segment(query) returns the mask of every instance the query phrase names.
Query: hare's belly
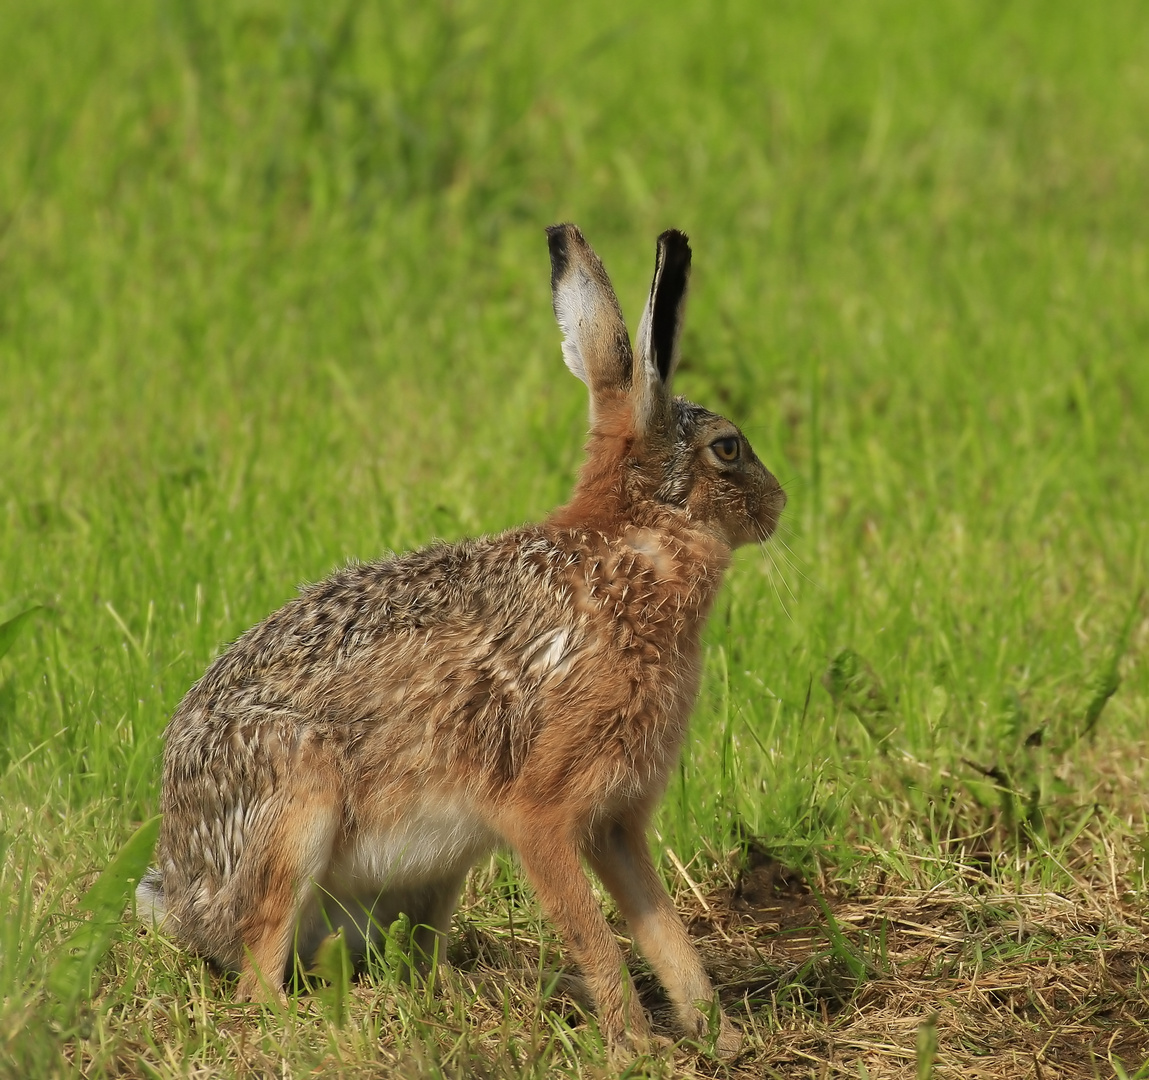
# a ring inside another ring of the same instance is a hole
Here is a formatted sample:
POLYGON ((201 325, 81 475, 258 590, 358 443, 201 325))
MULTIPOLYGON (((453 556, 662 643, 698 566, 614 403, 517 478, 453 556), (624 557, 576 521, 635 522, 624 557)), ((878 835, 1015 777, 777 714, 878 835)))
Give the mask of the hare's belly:
POLYGON ((301 911, 297 928, 297 949, 309 963, 319 943, 332 932, 341 929, 354 959, 361 962, 371 941, 378 945, 382 934, 401 912, 417 924, 429 921, 447 897, 452 904, 463 876, 472 864, 497 845, 497 837, 467 807, 440 799, 409 806, 389 822, 374 823, 374 827, 361 828, 340 843, 325 874, 314 883, 311 895, 301 911))
POLYGON ((393 891, 449 880, 461 875, 477 860, 496 846, 498 838, 470 808, 459 802, 440 798, 406 806, 389 821, 373 822, 349 835, 336 851, 322 885, 336 892, 393 891))

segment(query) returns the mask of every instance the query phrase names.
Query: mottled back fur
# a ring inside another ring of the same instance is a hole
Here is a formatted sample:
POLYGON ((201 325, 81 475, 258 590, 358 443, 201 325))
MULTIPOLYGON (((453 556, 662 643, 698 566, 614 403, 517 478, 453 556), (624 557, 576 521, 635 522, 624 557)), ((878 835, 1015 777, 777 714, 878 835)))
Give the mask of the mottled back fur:
MULTIPOLYGON (((611 891, 691 1035, 704 1031, 711 986, 651 861, 644 834, 678 755, 699 684, 701 631, 734 547, 770 536, 786 498, 733 423, 670 393, 689 277, 690 249, 684 234, 668 231, 658 239, 654 279, 633 354, 619 307, 603 266, 574 225, 549 228, 554 304, 567 365, 590 388, 591 422, 587 458, 570 501, 542 524, 345 568, 304 592, 240 638, 210 666, 176 709, 166 733, 158 865, 139 886, 140 904, 166 931, 225 968, 239 971, 242 997, 278 991, 297 951, 305 964, 322 937, 341 928, 359 955, 402 910, 417 924, 416 945, 434 956, 470 865, 497 845, 510 846, 584 973, 611 1043, 643 1045, 649 1028, 580 862, 585 859, 611 891)), ((740 1037, 719 1012, 718 1049, 735 1053, 740 1037)))

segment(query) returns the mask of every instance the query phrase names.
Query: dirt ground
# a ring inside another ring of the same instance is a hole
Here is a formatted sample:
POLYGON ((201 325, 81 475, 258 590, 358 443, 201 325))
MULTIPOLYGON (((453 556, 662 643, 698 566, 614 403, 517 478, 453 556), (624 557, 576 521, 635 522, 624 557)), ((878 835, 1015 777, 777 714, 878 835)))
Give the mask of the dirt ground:
POLYGON ((1149 947, 1144 916, 1109 892, 1066 896, 1055 892, 1004 894, 979 870, 971 867, 953 886, 912 893, 877 882, 853 896, 824 894, 765 853, 752 851, 747 865, 734 882, 705 893, 696 883, 677 896, 711 970, 719 976, 722 996, 746 1027, 749 1016, 762 1047, 730 1071, 737 1076, 896 1077, 919 1076, 919 1059, 933 1059, 932 1077, 1033 1078, 1040 1080, 1134 1075, 1149 1058, 1149 947))

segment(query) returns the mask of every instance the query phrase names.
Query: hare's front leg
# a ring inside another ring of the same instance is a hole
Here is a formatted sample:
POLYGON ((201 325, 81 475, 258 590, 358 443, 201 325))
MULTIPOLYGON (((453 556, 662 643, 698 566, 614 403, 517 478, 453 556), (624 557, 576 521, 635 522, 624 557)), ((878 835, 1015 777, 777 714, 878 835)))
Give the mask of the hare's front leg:
POLYGON ((304 761, 286 786, 275 793, 263 811, 267 824, 248 841, 229 886, 235 907, 240 911, 240 930, 244 953, 237 995, 240 1000, 265 1000, 281 992, 291 953, 300 912, 314 881, 320 879, 329 862, 340 822, 338 775, 334 768, 308 768, 315 763, 304 761))
POLYGON ((553 810, 534 808, 505 833, 542 905, 580 967, 597 1007, 600 1029, 612 1048, 645 1051, 651 1042, 649 1024, 612 933, 581 864, 574 823, 564 819, 556 820, 553 810))
MULTIPOLYGON (((697 952, 654 865, 645 836, 647 814, 634 812, 597 830, 587 857, 596 873, 617 902, 637 942, 669 994, 685 1033, 695 1038, 707 1031, 707 1018, 703 1011, 715 996, 697 952)), ((716 1049, 723 1058, 737 1055, 743 1038, 719 1009, 716 1049)))

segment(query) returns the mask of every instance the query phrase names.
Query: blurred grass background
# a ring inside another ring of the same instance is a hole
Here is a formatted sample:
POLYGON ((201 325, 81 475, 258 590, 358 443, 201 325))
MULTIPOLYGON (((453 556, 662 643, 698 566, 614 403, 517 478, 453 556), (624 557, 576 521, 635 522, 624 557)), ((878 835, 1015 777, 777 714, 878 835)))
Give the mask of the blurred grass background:
POLYGON ((0 893, 10 896, 0 971, 5 1040, 23 1029, 79 890, 156 805, 164 719, 221 645, 339 563, 537 519, 566 495, 580 460, 586 393, 564 370, 550 307, 544 225, 576 220, 604 259, 633 326, 649 283, 654 236, 673 225, 691 234, 696 269, 678 390, 738 421, 791 494, 780 544, 740 554, 709 634, 707 678, 686 756, 659 823, 676 852, 719 860, 749 834, 797 865, 831 864, 847 881, 874 863, 925 879, 973 852, 992 872, 1056 884, 1072 843, 1111 850, 1135 902, 1143 905, 1149 624, 1144 550, 1149 509, 1149 28, 1139 4, 997 3, 585 3, 554 10, 499 2, 6 2, 0 10, 0 619, 41 603, 0 665, 0 893))

